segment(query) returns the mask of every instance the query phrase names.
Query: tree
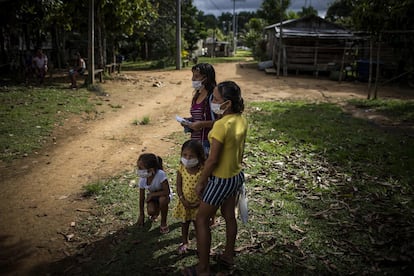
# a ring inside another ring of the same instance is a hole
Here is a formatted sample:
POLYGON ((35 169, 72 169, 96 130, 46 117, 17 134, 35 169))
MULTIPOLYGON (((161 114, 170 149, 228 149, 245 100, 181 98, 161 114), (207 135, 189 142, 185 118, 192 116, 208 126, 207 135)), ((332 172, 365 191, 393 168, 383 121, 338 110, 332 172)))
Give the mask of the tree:
POLYGON ((268 24, 272 24, 282 21, 280 20, 284 20, 287 18, 286 13, 287 8, 290 6, 290 0, 264 0, 261 6, 261 7, 257 12, 257 16, 265 20, 267 25, 268 24))
POLYGON ((199 40, 206 37, 206 33, 202 31, 205 29, 204 24, 197 19, 197 12, 198 12, 197 8, 192 5, 192 0, 187 3, 182 5, 182 28, 184 39, 187 44, 187 48, 190 53, 194 51, 199 40))
POLYGON ((266 24, 265 20, 258 18, 253 18, 249 20, 249 21, 246 25, 246 31, 243 36, 242 38, 246 46, 252 49, 253 55, 256 59, 261 60, 264 55, 266 49, 263 49, 262 44, 263 46, 263 30, 266 24))
MULTIPOLYGON (((414 1, 410 0, 348 0, 352 8, 352 18, 354 27, 358 30, 367 32, 371 37, 371 47, 374 43, 378 45, 376 57, 377 61, 376 73, 376 83, 377 85, 379 74, 379 63, 381 42, 386 42, 394 48, 397 59, 399 70, 404 71, 414 70, 414 58, 411 53, 414 46, 414 36, 412 32, 414 29, 414 20, 411 13, 414 9, 414 1)), ((374 98, 376 98, 377 87, 376 85, 375 90, 374 98)), ((370 98, 370 91, 367 97, 370 98)))
POLYGON ((346 28, 351 29, 353 28, 352 18, 352 14, 353 8, 351 2, 348 0, 337 0, 330 5, 329 5, 325 18, 327 20, 340 25, 346 28))
POLYGON ((307 6, 309 7, 302 7, 302 10, 299 12, 298 13, 299 17, 304 17, 310 15, 316 15, 316 16, 318 15, 318 11, 313 7, 311 6, 307 6))

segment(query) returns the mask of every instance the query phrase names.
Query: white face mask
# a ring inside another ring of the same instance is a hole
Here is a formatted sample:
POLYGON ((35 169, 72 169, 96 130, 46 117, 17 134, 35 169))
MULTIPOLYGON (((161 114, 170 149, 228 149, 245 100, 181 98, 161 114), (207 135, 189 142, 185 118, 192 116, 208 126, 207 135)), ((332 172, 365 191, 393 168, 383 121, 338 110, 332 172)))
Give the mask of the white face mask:
POLYGON ((152 174, 153 173, 145 169, 143 170, 139 170, 138 168, 137 173, 137 175, 141 178, 147 178, 151 176, 152 174))
POLYGON ((202 82, 203 81, 195 80, 197 81, 192 81, 192 87, 197 90, 201 89, 203 85, 202 82))
POLYGON ((221 105, 225 103, 221 103, 221 104, 211 102, 210 105, 210 107, 211 111, 215 113, 215 114, 222 115, 225 111, 226 109, 221 110, 221 105))
POLYGON ((198 159, 194 158, 195 159, 187 159, 183 157, 182 156, 181 161, 185 167, 190 168, 191 168, 197 165, 198 163, 198 159))

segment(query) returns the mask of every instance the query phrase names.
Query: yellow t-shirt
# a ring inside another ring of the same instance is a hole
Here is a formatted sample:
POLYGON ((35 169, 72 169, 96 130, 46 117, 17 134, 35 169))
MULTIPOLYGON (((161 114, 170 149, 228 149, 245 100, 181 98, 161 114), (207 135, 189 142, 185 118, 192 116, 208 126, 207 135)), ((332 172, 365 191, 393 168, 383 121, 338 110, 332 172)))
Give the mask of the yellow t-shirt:
POLYGON ((238 113, 236 114, 229 114, 216 121, 208 136, 211 145, 213 138, 222 144, 223 144, 223 148, 219 158, 218 166, 214 170, 212 174, 217 177, 222 178, 229 178, 238 174, 242 168, 241 166, 247 132, 247 121, 245 117, 238 113))

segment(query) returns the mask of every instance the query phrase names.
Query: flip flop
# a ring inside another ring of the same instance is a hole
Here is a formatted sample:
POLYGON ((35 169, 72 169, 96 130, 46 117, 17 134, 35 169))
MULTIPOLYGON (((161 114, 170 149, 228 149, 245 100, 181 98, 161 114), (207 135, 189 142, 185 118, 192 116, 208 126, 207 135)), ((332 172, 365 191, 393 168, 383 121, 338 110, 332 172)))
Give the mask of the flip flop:
POLYGON ((227 261, 228 260, 226 260, 222 258, 222 254, 215 254, 213 258, 217 263, 218 264, 223 266, 227 269, 229 269, 229 270, 234 268, 235 266, 235 264, 227 261))
POLYGON ((187 276, 197 276, 196 266, 194 264, 193 266, 185 267, 182 272, 182 275, 187 276))
POLYGON ((178 248, 178 254, 181 255, 186 254, 188 249, 188 244, 181 243, 179 247, 178 248))

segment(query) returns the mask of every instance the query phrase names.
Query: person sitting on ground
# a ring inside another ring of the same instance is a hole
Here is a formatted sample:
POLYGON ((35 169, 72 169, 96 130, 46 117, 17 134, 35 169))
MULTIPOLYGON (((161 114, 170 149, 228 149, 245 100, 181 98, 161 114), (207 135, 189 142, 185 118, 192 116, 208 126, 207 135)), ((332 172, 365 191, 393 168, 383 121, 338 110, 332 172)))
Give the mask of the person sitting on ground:
POLYGON ((85 73, 86 67, 86 63, 84 59, 82 58, 80 53, 78 51, 76 54, 77 59, 76 60, 76 64, 74 68, 70 69, 69 73, 71 80, 71 87, 72 89, 76 89, 77 87, 76 77, 85 73))
POLYGON ((33 58, 32 62, 34 71, 38 79, 40 84, 43 84, 45 76, 47 72, 48 67, 47 66, 48 62, 48 58, 47 57, 43 52, 41 48, 38 48, 37 47, 35 56, 33 58))

